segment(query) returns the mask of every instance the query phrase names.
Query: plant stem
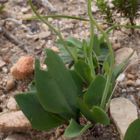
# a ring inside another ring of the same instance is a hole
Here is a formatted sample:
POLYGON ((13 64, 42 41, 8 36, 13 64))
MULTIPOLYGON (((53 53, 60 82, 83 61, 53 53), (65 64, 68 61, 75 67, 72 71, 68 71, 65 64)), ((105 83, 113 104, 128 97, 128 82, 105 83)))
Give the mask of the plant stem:
POLYGON ((93 55, 92 54, 94 42, 94 24, 92 18, 91 2, 91 0, 88 0, 88 14, 90 21, 90 43, 88 51, 89 56, 88 61, 89 65, 91 69, 92 73, 91 72, 93 79, 95 76, 95 69, 93 63, 93 55))
POLYGON ((33 5, 31 0, 29 0, 29 3, 33 11, 38 18, 40 20, 48 26, 59 38, 62 42, 64 47, 71 56, 76 63, 77 59, 75 56, 70 50, 67 46, 60 32, 58 31, 56 30, 58 29, 56 29, 47 21, 43 18, 42 17, 36 10, 34 6, 33 5))
POLYGON ((103 95, 101 102, 101 105, 100 105, 104 110, 106 107, 106 102, 108 101, 106 101, 109 90, 110 85, 112 77, 113 72, 114 62, 115 61, 114 58, 114 53, 110 42, 108 36, 102 29, 98 24, 97 25, 95 21, 96 28, 97 27, 99 29, 106 41, 107 42, 110 53, 111 61, 110 62, 110 66, 109 73, 108 74, 106 83, 103 95))
POLYGON ((110 28, 106 30, 106 33, 108 33, 118 27, 118 28, 122 28, 123 27, 127 29, 140 29, 140 25, 125 25, 113 24, 109 24, 112 26, 110 28))
POLYGON ((96 26, 96 27, 102 34, 108 45, 109 51, 110 51, 110 55, 111 59, 109 72, 107 78, 104 91, 103 94, 101 102, 101 105, 100 105, 104 110, 106 107, 106 101, 110 85, 111 79, 112 79, 112 75, 114 63, 114 55, 112 47, 107 34, 106 35, 106 31, 105 33, 104 31, 96 22, 92 15, 91 8, 91 0, 88 0, 88 9, 90 9, 89 12, 90 21, 91 21, 90 23, 96 26))
MULTIPOLYGON (((83 21, 87 21, 87 22, 90 20, 85 18, 74 16, 60 15, 47 15, 45 16, 41 15, 42 18, 46 19, 50 18, 57 19, 61 18, 66 19, 71 19, 83 21)), ((32 17, 26 18, 26 20, 36 20, 39 18, 35 16, 32 17)))

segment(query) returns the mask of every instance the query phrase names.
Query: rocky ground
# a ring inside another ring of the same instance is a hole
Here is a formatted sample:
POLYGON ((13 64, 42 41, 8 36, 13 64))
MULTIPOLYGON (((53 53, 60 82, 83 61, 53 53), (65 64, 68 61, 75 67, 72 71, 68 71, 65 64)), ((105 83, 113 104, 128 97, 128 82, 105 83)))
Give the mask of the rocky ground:
MULTIPOLYGON (((49 29, 45 24, 35 21, 28 21, 27 19, 31 17, 32 13, 30 7, 25 0, 16 0, 10 1, 6 2, 4 12, 0 14, 0 83, 0 139, 5 140, 64 140, 62 135, 64 130, 63 126, 49 133, 37 131, 32 129, 29 123, 22 113, 19 109, 13 97, 15 94, 29 90, 28 89, 28 85, 31 81, 33 77, 32 74, 27 78, 23 80, 15 79, 12 75, 10 70, 15 64, 22 56, 29 55, 33 57, 33 58, 38 57, 43 61, 44 55, 43 50, 47 47, 56 49, 56 37, 49 29)), ((140 115, 140 69, 139 65, 140 49, 140 31, 136 30, 133 34, 129 28, 128 30, 124 28, 116 30, 110 33, 110 39, 113 45, 114 50, 116 55, 116 63, 120 63, 134 50, 136 50, 131 60, 131 62, 127 68, 118 79, 118 84, 115 91, 114 98, 118 98, 116 100, 112 100, 110 110, 110 115, 112 119, 112 124, 106 127, 98 125, 93 128, 82 137, 77 139, 84 140, 120 140, 119 132, 122 138, 123 137, 127 127, 132 121, 140 115), (124 122, 125 125, 122 127, 120 122, 124 122), (118 108, 113 107, 115 103, 118 108), (118 105, 123 104, 123 107, 118 105), (125 114, 121 113, 125 111, 125 114), (126 115, 128 117, 126 120, 126 115), (132 116, 129 114, 133 114, 132 116)), ((76 1, 72 0, 68 1, 62 0, 49 0, 53 5, 47 5, 42 4, 36 0, 34 0, 34 4, 39 8, 39 11, 45 14, 50 14, 55 13, 73 15, 78 16, 87 17, 87 13, 85 0, 80 0, 76 1)), ((80 39, 89 37, 89 26, 87 22, 66 19, 56 20, 48 19, 51 23, 62 31, 65 37, 69 36, 73 36, 80 39)), ((99 12, 96 6, 93 4, 93 13, 97 20, 103 28, 106 28, 106 24, 104 24, 103 16, 99 12)), ((120 20, 119 16, 114 14, 117 22, 122 21, 122 23, 127 22, 122 18, 120 20)), ((140 24, 140 19, 137 19, 137 24, 140 24)))

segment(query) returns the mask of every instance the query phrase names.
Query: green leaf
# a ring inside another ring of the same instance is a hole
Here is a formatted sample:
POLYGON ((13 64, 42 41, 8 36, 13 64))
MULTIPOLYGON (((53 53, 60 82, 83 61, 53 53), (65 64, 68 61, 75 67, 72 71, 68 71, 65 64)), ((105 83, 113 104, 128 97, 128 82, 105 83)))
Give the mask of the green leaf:
MULTIPOLYGON (((83 87, 83 82, 81 78, 74 70, 70 70, 70 74, 71 74, 73 79, 75 83, 78 88, 79 89, 81 90, 79 91, 82 91, 83 87)), ((79 93, 80 96, 83 95, 82 92, 79 92, 80 94, 79 93)))
POLYGON ((66 128, 64 135, 66 137, 71 138, 79 136, 82 134, 88 129, 92 126, 92 124, 88 124, 84 126, 82 126, 75 121, 76 120, 71 119, 69 126, 66 128))
MULTIPOLYGON (((60 40, 56 40, 58 41, 56 42, 58 47, 60 51, 59 55, 65 64, 68 64, 72 62, 73 60, 69 53, 67 51, 64 47, 63 43, 64 44, 64 43, 65 42, 66 45, 68 43, 65 41, 64 42, 61 41, 60 40)), ((69 46, 68 45, 68 47, 69 47, 69 46)), ((72 52, 72 49, 71 50, 72 52)))
POLYGON ((20 94, 15 96, 15 98, 18 104, 25 115, 29 120, 31 123, 33 128, 40 130, 49 130, 58 126, 64 123, 64 120, 63 120, 59 117, 56 115, 49 112, 45 111, 37 99, 36 94, 32 93, 28 93, 24 94, 20 94))
POLYGON ((89 42, 84 39, 82 41, 82 52, 85 59, 85 61, 88 57, 88 50, 89 42))
POLYGON ((109 63, 106 59, 103 64, 103 70, 104 70, 106 75, 108 75, 109 71, 110 68, 109 63))
POLYGON ((94 43, 93 41, 94 45, 93 43, 93 49, 97 56, 101 55, 100 54, 100 43, 97 35, 94 35, 94 43))
POLYGON ((69 71, 70 70, 67 70, 65 66, 59 56, 52 51, 48 49, 47 52, 47 57, 45 61, 45 62, 48 67, 48 71, 51 76, 52 76, 59 87, 61 89, 63 96, 65 96, 66 99, 69 104, 73 106, 76 106, 77 103, 76 102, 77 94, 78 96, 81 92, 81 90, 77 88, 76 84, 72 76, 69 71))
POLYGON ((90 83, 92 79, 91 74, 91 70, 88 64, 87 65, 84 61, 80 60, 76 63, 75 63, 74 67, 76 72, 78 73, 83 80, 84 82, 89 83, 90 83))
POLYGON ((115 86, 115 84, 117 83, 114 82, 110 83, 109 91, 107 95, 106 102, 106 103, 110 102, 111 98, 112 98, 115 86))
POLYGON ((125 135, 124 140, 140 140, 140 119, 138 119, 136 120, 130 124, 130 125, 127 130, 125 135))
POLYGON ((82 48, 82 42, 77 39, 73 37, 68 37, 66 41, 68 46, 74 46, 72 47, 82 48))
POLYGON ((107 114, 101 107, 95 106, 92 108, 92 112, 91 110, 93 117, 94 115, 94 119, 96 123, 100 123, 105 125, 109 125, 110 124, 110 120, 107 114))
POLYGON ((78 106, 80 110, 80 111, 87 119, 88 120, 94 123, 95 123, 94 117, 90 111, 90 110, 86 104, 85 105, 85 101, 84 103, 83 100, 79 98, 77 101, 78 102, 78 106))
POLYGON ((97 106, 95 106, 91 109, 89 109, 87 105, 82 101, 83 100, 79 98, 78 101, 78 105, 81 112, 88 120, 94 123, 100 123, 106 125, 108 125, 110 122, 109 118, 105 111, 99 107, 97 106))
POLYGON ((108 57, 109 51, 109 50, 107 45, 108 44, 103 41, 102 40, 101 38, 100 41, 101 39, 100 44, 100 56, 98 56, 99 61, 103 61, 104 63, 104 60, 108 57))
POLYGON ((70 63, 72 60, 71 56, 69 54, 66 50, 65 48, 64 50, 64 45, 63 45, 65 41, 65 45, 66 44, 69 49, 70 47, 70 50, 76 58, 78 58, 82 56, 83 56, 82 47, 82 42, 77 39, 73 37, 69 37, 63 42, 59 39, 58 41, 57 39, 57 44, 59 48, 60 52, 59 55, 62 59, 65 64, 68 63, 70 63))
POLYGON ((45 109, 50 112, 63 114, 66 118, 66 115, 68 119, 72 117, 74 117, 74 119, 77 115, 77 109, 76 105, 77 103, 76 101, 78 96, 81 92, 76 85, 70 73, 65 67, 63 63, 57 54, 50 50, 47 50, 47 57, 45 61, 48 70, 46 71, 41 70, 40 67, 39 61, 36 61, 35 70, 35 78, 37 90, 37 94, 40 102, 41 104, 44 108, 45 109))
POLYGON ((88 89, 87 93, 84 95, 84 100, 85 102, 90 108, 94 105, 100 105, 103 93, 105 87, 106 81, 104 77, 100 75, 99 75, 97 76, 96 77, 94 81, 93 81, 88 89))

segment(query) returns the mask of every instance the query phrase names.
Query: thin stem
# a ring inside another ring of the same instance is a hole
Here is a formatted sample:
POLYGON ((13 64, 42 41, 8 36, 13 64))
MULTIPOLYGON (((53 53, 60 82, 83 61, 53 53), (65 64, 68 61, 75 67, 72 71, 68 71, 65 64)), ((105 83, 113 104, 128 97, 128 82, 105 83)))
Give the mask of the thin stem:
POLYGON ((92 15, 91 4, 91 0, 88 0, 88 13, 90 20, 90 49, 89 50, 91 54, 93 48, 94 34, 94 25, 93 21, 92 17, 93 19, 92 15))
POLYGON ((60 32, 58 31, 56 31, 58 30, 54 28, 49 22, 42 18, 40 14, 38 13, 33 5, 31 0, 29 0, 29 3, 33 11, 40 21, 41 21, 47 25, 59 38, 62 42, 64 47, 71 56, 75 62, 76 60, 77 62, 77 59, 67 46, 60 32))
MULTIPOLYGON (((87 22, 90 20, 85 18, 73 16, 61 15, 45 15, 47 16, 41 15, 41 18, 47 19, 50 18, 57 19, 62 18, 67 19, 71 19, 83 21, 87 21, 87 22)), ((28 18, 25 19, 28 20, 36 20, 39 18, 35 16, 28 18)))
MULTIPOLYGON (((90 13, 89 17, 90 15, 91 17, 90 18, 92 25, 93 23, 102 34, 108 45, 108 46, 110 53, 111 58, 110 67, 106 82, 105 87, 102 98, 101 103, 101 105, 100 105, 103 109, 106 108, 106 101, 109 89, 112 76, 114 61, 114 55, 112 47, 108 37, 106 33, 107 32, 103 32, 105 31, 97 24, 95 20, 91 14, 91 10, 90 13)), ((90 7, 87 7, 91 9, 91 4, 91 0, 88 0, 88 4, 90 7)))
POLYGON ((123 25, 115 24, 111 24, 112 26, 108 29, 107 29, 106 33, 108 33, 118 27, 121 28, 123 27, 127 29, 140 29, 140 25, 123 25))
POLYGON ((90 43, 88 51, 89 56, 88 61, 90 67, 92 71, 92 74, 91 72, 93 79, 95 76, 95 69, 93 63, 93 55, 92 54, 94 42, 94 24, 92 18, 91 2, 91 0, 88 0, 88 14, 90 21, 90 43))
POLYGON ((102 29, 103 28, 99 28, 101 27, 97 25, 95 26, 100 30, 108 45, 108 46, 110 53, 111 61, 110 62, 110 66, 109 73, 108 74, 106 83, 103 95, 101 102, 101 106, 102 108, 106 108, 106 101, 109 90, 110 84, 112 77, 113 72, 114 60, 114 54, 111 44, 107 35, 102 29))

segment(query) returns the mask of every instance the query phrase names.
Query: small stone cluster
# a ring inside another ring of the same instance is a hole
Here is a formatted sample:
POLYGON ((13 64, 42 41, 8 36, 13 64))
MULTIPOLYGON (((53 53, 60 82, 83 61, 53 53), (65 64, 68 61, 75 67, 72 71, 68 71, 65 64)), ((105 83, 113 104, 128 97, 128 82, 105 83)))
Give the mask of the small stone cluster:
POLYGON ((124 72, 121 73, 117 80, 118 84, 112 100, 111 99, 110 110, 110 114, 112 118, 112 119, 115 124, 120 135, 121 140, 123 140, 127 129, 132 122, 138 118, 140 110, 140 76, 139 78, 140 72, 139 74, 140 68, 138 64, 139 64, 138 57, 136 53, 137 52, 133 52, 133 49, 129 48, 120 48, 122 49, 118 49, 115 54, 116 55, 115 59, 116 61, 116 65, 120 64, 125 60, 133 53, 133 54, 131 57, 128 65, 124 72))

